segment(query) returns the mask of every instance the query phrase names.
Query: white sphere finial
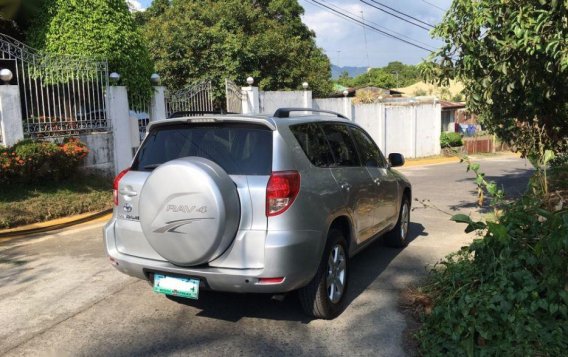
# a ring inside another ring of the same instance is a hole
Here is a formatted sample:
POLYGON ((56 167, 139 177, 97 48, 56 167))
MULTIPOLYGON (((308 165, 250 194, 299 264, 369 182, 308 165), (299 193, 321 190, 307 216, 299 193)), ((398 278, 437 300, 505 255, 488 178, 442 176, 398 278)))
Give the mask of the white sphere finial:
POLYGON ((110 80, 114 82, 118 82, 119 78, 120 80, 120 75, 116 72, 112 72, 109 76, 110 80))
POLYGON ((159 74, 155 73, 153 73, 150 78, 152 84, 157 85, 161 84, 160 83, 160 79, 161 79, 159 74))
POLYGON ((248 77, 246 80, 247 84, 249 84, 249 86, 253 86, 251 85, 255 82, 254 81, 253 77, 248 77))
POLYGON ((344 90, 343 93, 344 96, 347 97, 349 93, 348 90, 344 90))
POLYGON ((1 70, 0 71, 0 80, 5 83, 7 84, 8 83, 12 80, 13 76, 12 70, 5 68, 1 70))
POLYGON ((303 82, 302 85, 303 89, 306 90, 307 90, 309 86, 308 82, 303 82))

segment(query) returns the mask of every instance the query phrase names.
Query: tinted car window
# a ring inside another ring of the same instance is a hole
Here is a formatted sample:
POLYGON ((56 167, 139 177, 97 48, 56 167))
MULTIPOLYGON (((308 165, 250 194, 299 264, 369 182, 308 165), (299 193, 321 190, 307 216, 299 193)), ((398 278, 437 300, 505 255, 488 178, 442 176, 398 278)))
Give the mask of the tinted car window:
POLYGON ((339 124, 324 124, 322 127, 329 144, 334 157, 335 163, 338 166, 360 166, 359 158, 349 131, 349 127, 347 125, 339 124))
POLYGON ((301 124, 289 127, 291 131, 294 135, 307 157, 314 166, 323 167, 328 167, 334 163, 332 153, 321 128, 314 124, 301 124))
POLYGON ((373 141, 370 136, 361 129, 356 127, 351 127, 351 131, 354 139, 356 143, 362 163, 366 166, 373 167, 386 167, 386 161, 380 150, 373 141))
POLYGON ((193 124, 171 125, 153 128, 144 142, 135 159, 132 170, 150 171, 161 164, 174 159, 191 156, 202 157, 213 161, 222 167, 228 174, 241 175, 270 175, 272 167, 272 131, 262 126, 243 124, 226 123, 218 124, 193 124))

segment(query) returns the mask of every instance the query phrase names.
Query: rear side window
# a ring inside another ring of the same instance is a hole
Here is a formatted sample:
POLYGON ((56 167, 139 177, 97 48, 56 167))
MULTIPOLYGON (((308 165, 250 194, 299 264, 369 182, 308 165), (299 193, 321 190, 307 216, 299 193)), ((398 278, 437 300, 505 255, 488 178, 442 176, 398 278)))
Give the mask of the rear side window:
POLYGON ((185 124, 157 127, 152 130, 144 142, 133 163, 132 170, 149 171, 166 162, 183 157, 194 156, 206 158, 220 165, 228 174, 237 175, 270 175, 272 168, 272 131, 265 127, 258 125, 231 123, 208 123, 206 124, 185 124))
POLYGON ((349 167, 360 166, 360 163, 358 155, 347 125, 339 124, 323 124, 322 128, 331 148, 337 166, 349 167))
POLYGON ((290 129, 302 148, 307 157, 314 166, 321 167, 328 167, 334 164, 333 156, 322 130, 316 124, 302 124, 291 126, 290 129))
POLYGON ((351 127, 351 131, 355 140, 362 161, 365 166, 372 167, 386 167, 386 161, 380 150, 373 141, 368 134, 361 129, 356 127, 351 127))

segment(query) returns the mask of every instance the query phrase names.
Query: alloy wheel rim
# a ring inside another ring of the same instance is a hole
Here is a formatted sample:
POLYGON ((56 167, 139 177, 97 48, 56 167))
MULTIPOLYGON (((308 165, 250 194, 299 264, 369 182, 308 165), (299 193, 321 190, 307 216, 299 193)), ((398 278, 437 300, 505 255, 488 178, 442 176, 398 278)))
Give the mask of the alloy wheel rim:
POLYGON ((347 268, 345 250, 341 244, 336 244, 332 249, 328 258, 328 270, 326 280, 327 293, 330 301, 335 304, 339 302, 343 295, 345 287, 346 271, 347 268))
POLYGON ((405 202, 403 205, 401 215, 401 222, 400 231, 401 237, 404 241, 406 238, 408 232, 409 220, 409 211, 408 204, 405 202))

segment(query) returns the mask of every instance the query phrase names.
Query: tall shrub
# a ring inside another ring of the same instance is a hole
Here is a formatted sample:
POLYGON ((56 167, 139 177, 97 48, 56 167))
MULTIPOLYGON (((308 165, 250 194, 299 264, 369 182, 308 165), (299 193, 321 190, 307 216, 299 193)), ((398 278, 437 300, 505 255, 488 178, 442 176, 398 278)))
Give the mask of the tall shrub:
POLYGON ((118 72, 121 76, 120 83, 127 86, 131 95, 136 97, 149 98, 152 90, 150 79, 153 69, 153 64, 150 59, 146 44, 136 28, 133 16, 130 12, 126 1, 114 0, 44 0, 42 6, 42 15, 33 20, 31 27, 27 31, 27 40, 30 45, 48 53, 55 54, 78 55, 88 57, 108 60, 110 72, 118 72))

